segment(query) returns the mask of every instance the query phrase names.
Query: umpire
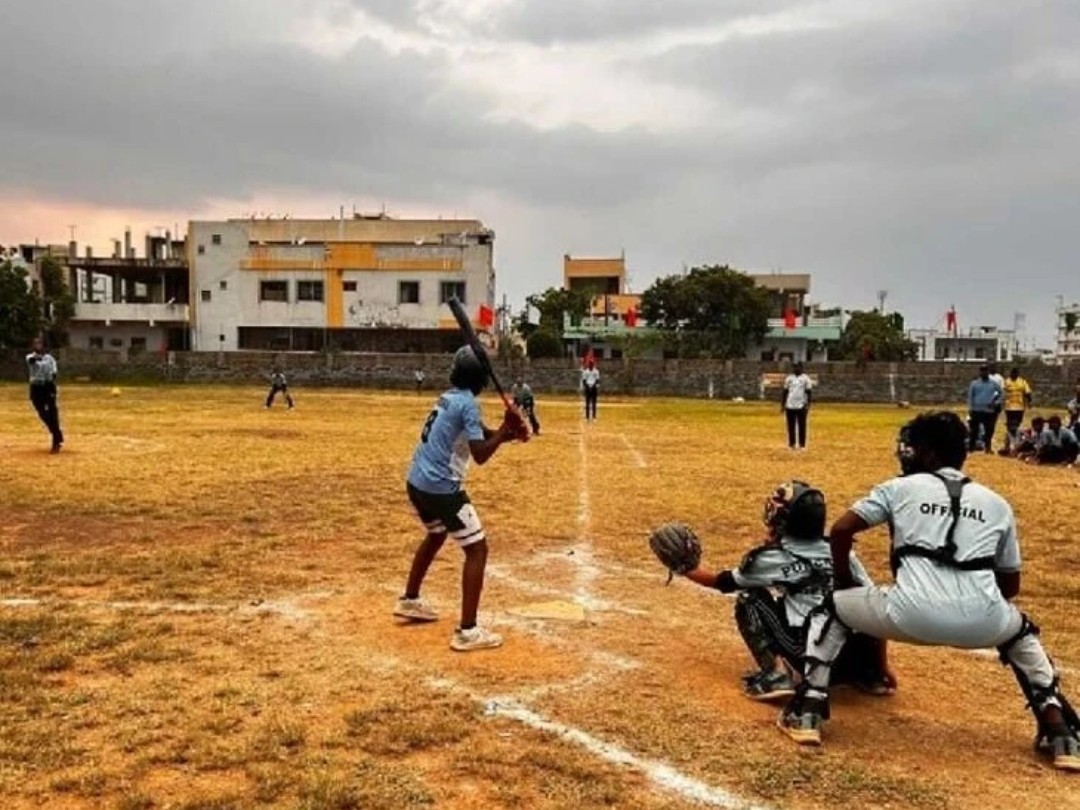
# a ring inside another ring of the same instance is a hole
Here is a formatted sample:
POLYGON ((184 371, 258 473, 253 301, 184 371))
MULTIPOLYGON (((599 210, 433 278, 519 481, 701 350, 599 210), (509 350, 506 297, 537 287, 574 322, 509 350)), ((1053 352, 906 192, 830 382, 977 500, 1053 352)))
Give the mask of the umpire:
POLYGON ((57 389, 56 385, 57 365, 52 355, 45 350, 43 338, 37 336, 32 343, 32 351, 26 357, 28 372, 30 400, 42 421, 49 431, 52 438, 51 452, 55 454, 59 452, 63 444, 64 439, 60 424, 57 402, 57 389))

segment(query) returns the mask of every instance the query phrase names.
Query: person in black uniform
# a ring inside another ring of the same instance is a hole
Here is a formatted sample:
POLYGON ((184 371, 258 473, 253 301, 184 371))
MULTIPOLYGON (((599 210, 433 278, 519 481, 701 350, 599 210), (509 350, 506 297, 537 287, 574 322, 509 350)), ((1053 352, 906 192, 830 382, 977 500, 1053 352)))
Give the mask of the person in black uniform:
POLYGON ((57 365, 52 355, 45 350, 43 338, 37 336, 32 343, 32 350, 26 357, 28 371, 29 391, 30 400, 42 421, 49 431, 52 438, 51 453, 58 453, 63 445, 64 439, 60 424, 57 402, 57 389, 56 385, 57 365))
POLYGON ((292 398, 288 391, 288 384, 284 373, 279 369, 275 369, 271 378, 271 387, 265 403, 265 408, 269 409, 272 405, 275 398, 278 393, 282 393, 289 409, 293 409, 294 403, 292 398))

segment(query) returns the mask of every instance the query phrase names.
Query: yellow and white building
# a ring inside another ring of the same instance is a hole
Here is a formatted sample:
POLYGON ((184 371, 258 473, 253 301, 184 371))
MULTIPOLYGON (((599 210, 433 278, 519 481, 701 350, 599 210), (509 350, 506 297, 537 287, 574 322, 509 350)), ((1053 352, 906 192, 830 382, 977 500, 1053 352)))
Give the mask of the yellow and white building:
POLYGON ((186 244, 190 283, 192 349, 199 351, 264 350, 316 351, 325 349, 402 351, 439 350, 458 340, 455 323, 445 303, 456 295, 477 321, 481 305, 494 310, 495 276, 493 261, 494 233, 478 220, 418 220, 355 215, 351 218, 311 220, 277 219, 238 219, 190 222, 186 244))

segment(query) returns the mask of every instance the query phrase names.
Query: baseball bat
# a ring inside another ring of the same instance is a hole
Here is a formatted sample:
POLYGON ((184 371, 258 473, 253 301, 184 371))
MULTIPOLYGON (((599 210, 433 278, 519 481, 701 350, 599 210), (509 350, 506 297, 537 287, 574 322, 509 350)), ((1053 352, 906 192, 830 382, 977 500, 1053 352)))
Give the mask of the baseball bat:
POLYGON ((493 386, 501 398, 507 410, 512 410, 511 403, 499 381, 486 350, 480 342, 473 325, 460 300, 456 297, 452 297, 448 304, 468 344, 473 350, 479 361, 491 380, 493 386))

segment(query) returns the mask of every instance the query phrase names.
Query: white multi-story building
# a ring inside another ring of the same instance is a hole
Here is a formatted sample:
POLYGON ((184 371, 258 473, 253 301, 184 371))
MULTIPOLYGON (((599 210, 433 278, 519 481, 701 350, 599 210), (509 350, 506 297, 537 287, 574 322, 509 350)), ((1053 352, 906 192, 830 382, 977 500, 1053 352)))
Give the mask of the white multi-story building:
POLYGON ((1007 363, 1013 360, 1018 348, 1017 336, 1015 330, 1005 330, 985 326, 972 328, 963 333, 937 329, 912 329, 907 332, 907 338, 916 344, 918 361, 991 362, 1007 363))
POLYGON ((187 240, 187 256, 190 269, 192 350, 252 350, 440 350, 457 341, 455 321, 445 304, 456 295, 477 321, 481 306, 494 310, 493 232, 477 220, 398 220, 382 215, 320 220, 252 219, 190 222, 187 240))
POLYGON ((1073 361, 1080 359, 1080 303, 1059 306, 1056 311, 1057 318, 1056 327, 1057 334, 1055 356, 1058 362, 1073 361))

